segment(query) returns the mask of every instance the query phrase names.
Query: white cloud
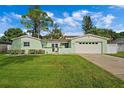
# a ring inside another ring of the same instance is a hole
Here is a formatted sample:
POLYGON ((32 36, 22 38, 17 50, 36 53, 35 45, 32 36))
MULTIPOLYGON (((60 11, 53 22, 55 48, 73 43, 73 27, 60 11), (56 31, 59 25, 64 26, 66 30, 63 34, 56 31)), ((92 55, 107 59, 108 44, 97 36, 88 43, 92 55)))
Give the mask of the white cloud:
POLYGON ((11 27, 12 27, 11 22, 12 22, 11 18, 8 17, 4 15, 5 16, 0 16, 0 33, 6 30, 11 27))
POLYGON ((63 35, 72 36, 83 36, 84 35, 83 32, 67 32, 63 35))
POLYGON ((0 22, 5 23, 13 21, 9 18, 10 17, 5 16, 0 16, 0 22))
POLYGON ((113 5, 109 7, 110 9, 115 8, 122 8, 123 10, 124 6, 124 5, 113 5))
POLYGON ((69 26, 64 26, 62 29, 64 35, 67 35, 72 36, 70 35, 74 36, 77 35, 78 36, 82 36, 83 35, 83 31, 80 30, 80 27, 75 27, 73 28, 69 26))
POLYGON ((5 34, 0 33, 0 37, 1 37, 5 34))
POLYGON ((69 17, 69 14, 66 12, 64 12, 63 15, 65 17, 69 17))
POLYGON ((91 16, 91 18, 96 20, 98 18, 102 17, 104 15, 100 12, 95 12, 97 13, 92 13, 91 16))
POLYGON ((116 30, 117 33, 124 32, 124 29, 119 29, 121 30, 116 30))
POLYGON ((75 21, 72 17, 68 17, 64 19, 64 22, 68 25, 74 27, 81 25, 78 23, 80 22, 75 21))
POLYGON ((64 20, 61 18, 55 18, 55 22, 59 24, 64 24, 64 20))
POLYGON ((50 16, 52 16, 52 19, 56 22, 54 23, 58 23, 60 25, 65 25, 73 27, 79 26, 80 25, 78 21, 76 21, 72 16, 71 18, 67 12, 65 12, 63 13, 63 17, 65 18, 56 17, 55 18, 54 13, 47 11, 47 14, 50 16))
POLYGON ((6 18, 15 19, 21 19, 21 15, 13 12, 10 13, 4 12, 4 16, 8 17, 6 18))
POLYGON ((105 23, 105 27, 107 27, 111 26, 112 23, 115 18, 112 14, 108 14, 108 15, 102 18, 103 22, 104 25, 105 23))
POLYGON ((17 14, 13 12, 10 14, 8 15, 11 16, 17 19, 21 19, 21 15, 19 14, 17 14))
POLYGON ((23 32, 27 32, 28 29, 24 29, 26 28, 22 29, 23 32))
POLYGON ((60 24, 61 25, 65 25, 73 27, 79 26, 81 24, 79 22, 73 19, 73 17, 67 17, 63 18, 54 18, 56 23, 60 24))
POLYGON ((73 17, 78 20, 82 20, 84 18, 82 17, 90 13, 90 11, 84 10, 78 10, 80 11, 75 11, 72 13, 72 17, 73 17))
POLYGON ((124 32, 124 24, 116 24, 111 28, 118 33, 123 32, 124 32))
POLYGON ((48 16, 52 18, 53 16, 54 18, 54 14, 51 12, 48 11, 46 12, 48 16))
MULTIPOLYGON (((86 10, 80 10, 72 12, 72 14, 73 15, 69 16, 69 13, 65 12, 63 13, 63 17, 59 18, 61 17, 57 17, 53 14, 55 13, 49 12, 47 13, 50 15, 51 15, 55 22, 59 24, 63 31, 66 32, 74 30, 78 30, 78 31, 77 33, 81 31, 81 26, 83 18, 83 16, 89 15, 89 17, 90 15, 92 20, 94 24, 94 25, 100 28, 113 28, 111 27, 113 23, 113 22, 116 17, 114 15, 110 14, 105 15, 101 12, 94 12, 86 10)), ((73 31, 72 33, 74 33, 73 31)))
POLYGON ((5 13, 1 16, 0 17, 0 32, 1 34, 5 32, 3 31, 5 31, 9 28, 17 27, 18 25, 19 24, 14 24, 14 21, 20 21, 21 17, 22 16, 13 12, 9 13, 3 12, 5 13))

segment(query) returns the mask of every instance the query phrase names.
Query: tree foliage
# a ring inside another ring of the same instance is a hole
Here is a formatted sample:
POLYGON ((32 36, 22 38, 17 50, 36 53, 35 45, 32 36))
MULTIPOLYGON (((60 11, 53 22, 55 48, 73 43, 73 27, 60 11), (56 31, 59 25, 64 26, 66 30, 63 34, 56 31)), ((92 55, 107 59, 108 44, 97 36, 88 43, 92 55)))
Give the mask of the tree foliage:
POLYGON ((119 33, 118 34, 119 39, 120 38, 124 38, 124 31, 119 33))
POLYGON ((92 34, 106 37, 110 38, 110 40, 114 40, 118 38, 124 38, 124 32, 117 33, 111 29, 103 28, 98 28, 94 26, 93 25, 92 21, 90 17, 91 16, 85 16, 83 17, 82 26, 82 30, 83 30, 85 34, 92 34))
POLYGON ((107 29, 97 28, 95 27, 91 29, 90 33, 93 34, 105 37, 110 38, 110 40, 116 40, 114 39, 118 38, 118 34, 111 29, 107 29))
POLYGON ((53 39, 58 39, 62 37, 63 37, 63 35, 61 31, 62 30, 58 28, 60 27, 56 24, 54 24, 54 26, 51 32, 47 35, 45 36, 48 40, 48 38, 53 39))
POLYGON ((82 28, 82 29, 85 33, 86 34, 90 33, 90 31, 93 27, 92 21, 90 17, 91 16, 84 16, 83 19, 82 23, 83 21, 82 28))
POLYGON ((53 20, 48 16, 46 12, 42 11, 40 8, 36 7, 33 9, 29 9, 28 13, 24 15, 22 15, 22 18, 21 23, 25 25, 26 28, 30 29, 31 32, 32 30, 32 36, 37 37, 41 36, 40 35, 41 30, 42 31, 46 31, 49 30, 49 26, 53 24, 53 20))
POLYGON ((3 41, 10 42, 12 38, 14 38, 24 35, 26 35, 26 33, 25 33, 19 28, 10 28, 6 31, 5 31, 3 36, 1 37, 1 41, 3 41))

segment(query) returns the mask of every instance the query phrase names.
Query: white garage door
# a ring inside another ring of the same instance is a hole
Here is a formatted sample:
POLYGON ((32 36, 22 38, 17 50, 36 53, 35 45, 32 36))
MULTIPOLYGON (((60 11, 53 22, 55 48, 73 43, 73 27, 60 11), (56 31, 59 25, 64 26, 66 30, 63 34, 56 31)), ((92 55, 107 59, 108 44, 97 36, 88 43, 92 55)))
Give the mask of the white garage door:
POLYGON ((92 54, 101 54, 101 42, 77 42, 75 48, 75 52, 78 53, 92 54))

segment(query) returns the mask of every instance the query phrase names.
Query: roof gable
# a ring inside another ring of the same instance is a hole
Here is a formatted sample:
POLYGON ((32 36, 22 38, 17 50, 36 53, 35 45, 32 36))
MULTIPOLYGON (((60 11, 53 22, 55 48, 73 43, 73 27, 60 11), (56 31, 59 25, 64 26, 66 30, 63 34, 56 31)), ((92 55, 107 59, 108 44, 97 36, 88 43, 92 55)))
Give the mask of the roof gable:
POLYGON ((41 41, 41 39, 34 37, 26 35, 25 35, 11 39, 14 40, 24 38, 29 38, 39 40, 41 41))
POLYGON ((106 37, 102 37, 97 35, 90 34, 86 34, 86 35, 78 37, 73 38, 73 39, 71 40, 76 39, 89 36, 98 38, 106 40, 110 40, 110 39, 106 37))

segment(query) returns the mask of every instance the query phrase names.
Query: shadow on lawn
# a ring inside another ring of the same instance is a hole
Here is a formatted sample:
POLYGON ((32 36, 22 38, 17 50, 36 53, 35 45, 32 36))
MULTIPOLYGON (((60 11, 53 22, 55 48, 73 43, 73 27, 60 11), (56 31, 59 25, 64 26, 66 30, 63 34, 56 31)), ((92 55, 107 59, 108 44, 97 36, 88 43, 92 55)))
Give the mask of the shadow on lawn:
POLYGON ((1 60, 0 61, 0 68, 7 65, 14 63, 16 63, 14 64, 20 63, 20 64, 34 59, 35 58, 39 56, 7 56, 1 60))

